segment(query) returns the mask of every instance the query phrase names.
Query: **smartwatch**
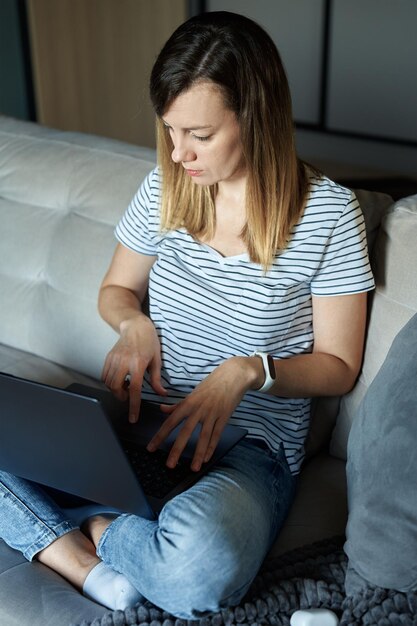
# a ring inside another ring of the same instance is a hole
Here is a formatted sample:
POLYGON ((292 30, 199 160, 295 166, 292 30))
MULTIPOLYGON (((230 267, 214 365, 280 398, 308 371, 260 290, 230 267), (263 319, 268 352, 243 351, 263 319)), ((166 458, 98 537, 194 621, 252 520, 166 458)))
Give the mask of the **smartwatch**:
POLYGON ((261 387, 256 390, 262 392, 267 392, 273 385, 276 379, 276 373, 273 359, 271 355, 264 352, 256 351, 249 356, 259 356, 262 360, 265 377, 265 381, 261 387))

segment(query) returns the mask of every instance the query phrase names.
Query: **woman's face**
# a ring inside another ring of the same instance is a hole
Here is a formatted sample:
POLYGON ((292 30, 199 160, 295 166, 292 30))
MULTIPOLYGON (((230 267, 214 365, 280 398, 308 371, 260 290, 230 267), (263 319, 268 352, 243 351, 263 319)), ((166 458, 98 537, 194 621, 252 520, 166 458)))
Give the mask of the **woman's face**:
POLYGON ((174 162, 181 164, 196 184, 207 185, 225 182, 233 182, 245 177, 245 169, 238 122, 234 112, 225 107, 224 99, 220 90, 214 83, 204 82, 195 85, 177 97, 161 118, 167 127, 174 146, 171 156, 174 162))

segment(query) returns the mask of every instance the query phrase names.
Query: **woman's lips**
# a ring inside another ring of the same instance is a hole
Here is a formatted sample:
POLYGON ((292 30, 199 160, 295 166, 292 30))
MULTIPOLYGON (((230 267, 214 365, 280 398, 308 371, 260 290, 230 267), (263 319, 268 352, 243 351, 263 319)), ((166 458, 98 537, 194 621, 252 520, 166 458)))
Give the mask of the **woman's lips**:
POLYGON ((187 173, 191 176, 194 177, 198 176, 202 174, 203 170, 201 170, 191 169, 185 168, 187 173))

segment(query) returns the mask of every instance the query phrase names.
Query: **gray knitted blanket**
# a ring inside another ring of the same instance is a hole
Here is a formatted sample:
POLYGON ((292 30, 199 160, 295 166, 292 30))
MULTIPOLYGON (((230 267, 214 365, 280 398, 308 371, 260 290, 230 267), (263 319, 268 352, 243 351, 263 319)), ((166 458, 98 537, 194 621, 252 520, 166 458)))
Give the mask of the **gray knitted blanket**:
POLYGON ((225 626, 246 625, 289 626, 291 616, 297 609, 316 608, 329 608, 339 616, 341 626, 417 626, 417 592, 404 593, 380 588, 371 587, 358 596, 345 597, 344 584, 347 560, 342 548, 344 537, 337 537, 295 550, 274 559, 267 560, 255 580, 250 590, 239 606, 193 621, 180 620, 149 603, 139 604, 124 611, 113 611, 91 622, 84 621, 77 626, 225 626))

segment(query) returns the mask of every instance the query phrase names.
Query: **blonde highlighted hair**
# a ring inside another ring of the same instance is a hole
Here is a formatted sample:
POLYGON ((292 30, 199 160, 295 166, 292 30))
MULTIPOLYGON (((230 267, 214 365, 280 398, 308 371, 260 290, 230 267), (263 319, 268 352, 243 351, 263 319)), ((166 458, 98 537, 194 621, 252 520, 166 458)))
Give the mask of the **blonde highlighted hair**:
POLYGON ((286 247, 293 227, 299 220, 304 208, 308 185, 306 168, 296 155, 291 102, 288 83, 278 51, 268 34, 253 21, 240 15, 226 12, 210 12, 190 19, 175 31, 159 54, 151 74, 150 93, 157 117, 157 146, 159 163, 162 173, 161 228, 170 230, 183 227, 196 238, 212 238, 215 230, 215 203, 216 187, 197 186, 186 174, 182 165, 171 161, 173 145, 161 118, 177 96, 198 82, 210 82, 217 85, 224 97, 225 106, 235 113, 238 121, 247 174, 246 197, 246 223, 241 235, 252 261, 261 264, 266 271, 277 252, 286 247))

